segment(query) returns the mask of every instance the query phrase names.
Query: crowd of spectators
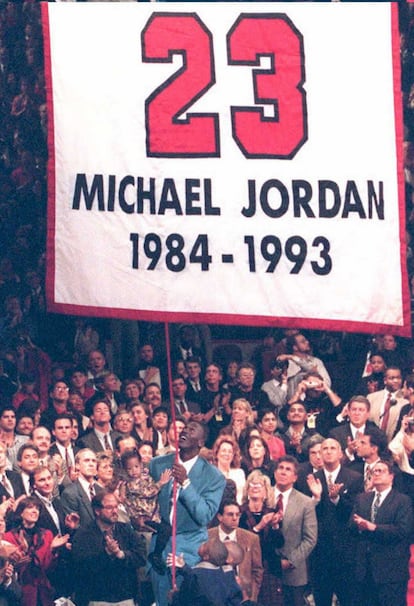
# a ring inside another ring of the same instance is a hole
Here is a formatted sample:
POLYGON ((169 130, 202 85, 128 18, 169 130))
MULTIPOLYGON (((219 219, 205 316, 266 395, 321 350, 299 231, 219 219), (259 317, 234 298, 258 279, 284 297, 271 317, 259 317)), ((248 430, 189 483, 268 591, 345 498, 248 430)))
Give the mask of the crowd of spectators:
MULTIPOLYGON (((160 325, 147 322, 134 323, 139 343, 128 363, 110 356, 112 335, 122 333, 115 321, 61 316, 47 312, 45 289, 47 185, 47 117, 39 1, 0 2, 0 474, 0 496, 7 498, 0 508, 0 598, 8 587, 7 604, 18 604, 23 594, 23 606, 50 604, 59 592, 72 592, 66 544, 93 519, 101 531, 108 532, 104 563, 94 554, 91 561, 98 571, 111 570, 110 580, 117 585, 114 559, 135 570, 144 564, 151 534, 158 529, 160 542, 152 555, 152 565, 163 573, 163 551, 170 529, 162 524, 156 495, 171 478, 167 474, 153 482, 148 471, 152 457, 176 452, 178 436, 190 422, 203 423, 208 429, 202 454, 226 479, 225 497, 236 511, 241 507, 243 527, 260 535, 264 570, 263 590, 258 582, 254 599, 266 604, 282 589, 271 575, 283 576, 266 532, 275 508, 274 486, 278 484, 278 465, 286 454, 299 463, 296 487, 322 503, 318 475, 325 463, 317 453, 331 437, 340 447, 342 465, 354 467, 370 490, 374 486, 366 474, 367 461, 393 458, 398 489, 414 501, 414 440, 409 420, 414 408, 414 350, 411 340, 397 339, 391 334, 369 336, 321 331, 303 332, 288 328, 269 332, 245 330, 258 344, 247 358, 243 350, 229 343, 215 349, 210 334, 226 336, 225 328, 176 326, 170 353, 172 365, 172 403, 168 386, 167 355, 160 325), (43 503, 60 495, 55 526, 45 526, 43 503), (136 530, 134 536, 103 512, 116 504, 120 519, 136 530), (91 507, 80 506, 79 490, 89 486, 91 507), (176 421, 172 424, 170 404, 175 406, 176 421), (307 482, 307 474, 315 472, 316 481, 307 482), (10 555, 19 581, 10 570, 10 555), (146 548, 136 537, 147 540, 146 548)), ((414 300, 414 255, 410 243, 414 237, 414 4, 400 2, 400 17, 408 254, 408 268, 414 300)), ((120 577, 144 606, 154 599, 149 586, 142 574, 138 589, 128 569, 120 568, 120 577)), ((309 586, 319 592, 316 555, 309 586)), ((273 534, 283 551, 283 532, 275 526, 273 534)), ((217 520, 221 520, 227 509, 222 504, 217 520)), ((340 491, 327 500, 342 499, 340 491)), ((85 542, 96 540, 85 531, 85 542)), ((344 589, 338 579, 337 592, 344 589)))

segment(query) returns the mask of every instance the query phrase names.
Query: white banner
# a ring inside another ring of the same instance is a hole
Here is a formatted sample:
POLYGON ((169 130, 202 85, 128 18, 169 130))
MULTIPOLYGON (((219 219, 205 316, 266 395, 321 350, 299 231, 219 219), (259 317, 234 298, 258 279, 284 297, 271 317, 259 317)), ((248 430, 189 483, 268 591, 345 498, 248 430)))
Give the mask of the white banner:
POLYGON ((47 61, 50 144, 48 250, 49 254, 48 295, 52 311, 140 319, 293 326, 408 334, 410 329, 409 296, 405 269, 404 198, 402 168, 402 135, 397 8, 387 3, 232 3, 227 4, 47 3, 42 5, 47 61))

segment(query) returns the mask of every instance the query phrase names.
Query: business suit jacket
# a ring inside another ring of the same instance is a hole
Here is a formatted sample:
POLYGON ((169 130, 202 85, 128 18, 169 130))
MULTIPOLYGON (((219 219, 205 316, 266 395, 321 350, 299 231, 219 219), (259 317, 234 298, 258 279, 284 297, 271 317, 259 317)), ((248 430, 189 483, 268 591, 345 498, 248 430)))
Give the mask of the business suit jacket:
POLYGON ((413 512, 410 498, 392 489, 380 506, 377 513, 375 523, 377 527, 375 531, 359 531, 352 518, 355 513, 367 520, 371 520, 371 507, 375 496, 374 492, 364 493, 357 496, 350 520, 351 529, 357 541, 355 574, 358 581, 362 581, 366 576, 368 564, 370 564, 370 569, 375 583, 397 583, 407 581, 409 577, 410 541, 413 530, 413 512))
POLYGON ((314 548, 317 540, 318 528, 314 501, 295 489, 292 489, 284 513, 282 525, 282 532, 285 542, 281 548, 276 549, 276 553, 283 559, 289 560, 293 565, 292 569, 282 571, 282 584, 290 586, 302 586, 308 583, 307 563, 307 559, 314 548))
MULTIPOLYGON (((100 441, 93 430, 81 437, 77 442, 77 446, 80 448, 88 448, 92 450, 96 453, 105 451, 100 441)), ((112 430, 110 432, 110 438, 112 442, 113 449, 115 452, 115 440, 122 435, 119 432, 112 430)))
POLYGON ((336 505, 329 499, 327 483, 323 469, 319 471, 314 475, 322 483, 322 493, 320 502, 316 505, 316 512, 318 520, 318 542, 312 558, 317 560, 316 565, 321 568, 336 562, 340 567, 345 562, 351 562, 354 556, 352 543, 350 536, 348 522, 356 496, 364 490, 363 476, 342 465, 337 476, 336 484, 343 483, 344 485, 339 495, 339 501, 336 505))
MULTIPOLYGON (((390 442, 394 436, 396 431, 400 413, 403 406, 407 404, 407 400, 403 398, 401 391, 397 391, 394 395, 396 403, 390 407, 390 413, 388 425, 386 431, 388 442, 390 442)), ((381 424, 381 417, 380 419, 381 408, 384 401, 386 389, 378 391, 368 395, 367 398, 370 403, 370 415, 369 419, 375 423, 379 428, 381 424)))
MULTIPOLYGON (((186 563, 190 566, 195 565, 200 559, 197 552, 198 548, 208 537, 207 526, 214 517, 219 507, 226 482, 224 475, 215 467, 210 464, 202 457, 198 457, 189 474, 190 483, 187 488, 179 490, 177 502, 177 526, 176 547, 177 553, 183 553, 186 563)), ((176 454, 168 454, 156 457, 150 462, 150 473, 154 480, 158 481, 162 472, 166 469, 172 468, 176 454)), ((172 486, 173 482, 171 481, 161 488, 158 498, 161 516, 164 521, 170 523, 170 505, 172 486)), ((170 541, 166 548, 165 553, 171 551, 170 541)))
MULTIPOLYGON (((80 527, 83 528, 95 519, 90 500, 80 483, 78 479, 64 490, 61 496, 61 502, 65 515, 74 512, 78 513, 80 517, 80 527)), ((96 492, 102 490, 102 487, 95 483, 94 486, 96 492)))
MULTIPOLYGON (((58 497, 53 499, 52 504, 58 516, 60 526, 60 530, 56 524, 43 502, 39 498, 40 508, 40 512, 38 524, 41 528, 43 528, 50 530, 54 536, 60 532, 65 535, 65 513, 61 502, 58 497)), ((37 496, 35 491, 35 496, 37 496)))
POLYGON ((7 499, 13 496, 17 498, 25 493, 25 491, 21 476, 19 473, 10 470, 6 470, 6 475, 14 491, 14 495, 9 494, 9 493, 6 489, 2 483, 0 483, 0 502, 2 501, 4 496, 7 499))
MULTIPOLYGON (((251 601, 257 602, 263 577, 262 553, 261 550, 259 536, 248 530, 236 528, 236 542, 244 549, 244 556, 243 560, 238 567, 238 575, 247 585, 251 586, 252 590, 251 601)), ((217 526, 208 530, 209 539, 219 539, 219 530, 217 526)))

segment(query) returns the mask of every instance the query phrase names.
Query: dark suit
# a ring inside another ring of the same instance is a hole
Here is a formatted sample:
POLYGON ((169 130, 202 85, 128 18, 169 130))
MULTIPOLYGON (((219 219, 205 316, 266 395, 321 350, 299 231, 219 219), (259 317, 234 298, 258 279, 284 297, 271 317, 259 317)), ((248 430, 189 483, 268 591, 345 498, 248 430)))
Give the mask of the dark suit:
MULTIPOLYGON (((83 528, 95 519, 90 500, 80 483, 78 479, 64 490, 61 496, 61 502, 65 515, 74 512, 78 513, 80 517, 80 527, 83 528)), ((103 489, 99 485, 95 483, 94 486, 96 492, 103 489)))
POLYGON ((386 497, 379 508, 375 519, 376 529, 372 531, 365 530, 359 531, 352 519, 352 515, 356 514, 367 520, 371 520, 371 508, 375 496, 375 492, 365 493, 357 496, 352 513, 351 520, 351 529, 356 538, 355 576, 357 593, 355 604, 367 606, 375 604, 382 606, 406 606, 407 585, 409 576, 410 542, 413 530, 413 513, 410 498, 393 489, 386 497))
POLYGON ((306 461, 299 464, 298 471, 297 479, 294 486, 298 491, 312 498, 312 493, 309 488, 307 483, 307 479, 308 475, 316 473, 309 461, 306 461))
POLYGON ((17 498, 25 493, 25 491, 21 476, 18 472, 13 471, 9 470, 6 470, 6 475, 12 487, 14 493, 13 495, 8 492, 2 483, 0 483, 0 503, 4 497, 7 499, 13 496, 17 498))
MULTIPOLYGON (((332 429, 329 433, 329 437, 335 439, 339 442, 344 453, 347 447, 348 442, 348 438, 353 439, 350 423, 349 422, 345 422, 332 429)), ((376 430, 383 435, 386 440, 385 433, 381 431, 375 423, 371 421, 367 421, 364 429, 376 430)), ((355 456, 355 458, 361 460, 359 457, 355 456)))
POLYGON ((363 477, 359 474, 342 466, 336 478, 336 484, 344 483, 339 495, 339 500, 336 505, 329 499, 327 483, 323 469, 314 475, 322 484, 322 497, 316 508, 318 523, 318 539, 316 547, 311 556, 311 572, 314 598, 316 606, 331 606, 333 593, 337 595, 342 606, 347 606, 351 605, 350 584, 351 573, 354 554, 354 547, 348 524, 349 519, 356 496, 364 490, 363 477))
MULTIPOLYGON (((176 552, 183 553, 185 561, 189 566, 193 566, 199 561, 198 548, 208 538, 207 526, 217 512, 226 483, 224 475, 215 467, 211 465, 202 457, 198 457, 188 475, 190 483, 187 488, 179 490, 177 504, 177 519, 176 552)), ((153 569, 151 572, 155 597, 158 605, 163 606, 167 604, 167 595, 169 588, 168 575, 158 576, 153 569)), ((150 462, 150 473, 154 480, 158 481, 162 472, 172 467, 175 457, 174 453, 156 457, 150 462)), ((169 524, 170 518, 170 508, 172 480, 161 488, 158 499, 162 519, 169 524)), ((165 555, 171 552, 171 539, 164 551, 165 555)))
MULTIPOLYGON (((96 453, 105 451, 103 447, 94 430, 93 430, 83 436, 78 440, 77 445, 80 448, 88 448, 92 450, 96 453)), ((112 443, 113 451, 115 451, 115 440, 123 434, 116 431, 110 430, 110 438, 112 443)))

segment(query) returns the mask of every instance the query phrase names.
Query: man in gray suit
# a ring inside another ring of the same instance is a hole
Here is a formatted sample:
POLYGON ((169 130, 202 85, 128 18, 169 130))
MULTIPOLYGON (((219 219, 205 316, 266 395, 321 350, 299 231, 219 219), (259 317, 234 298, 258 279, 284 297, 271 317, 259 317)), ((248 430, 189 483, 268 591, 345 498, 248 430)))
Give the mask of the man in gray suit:
POLYGON ((93 496, 102 489, 95 481, 97 466, 97 458, 95 452, 90 449, 86 448, 79 451, 75 457, 75 468, 78 473, 78 478, 64 490, 61 496, 61 502, 65 514, 77 513, 80 518, 80 527, 84 527, 90 523, 95 519, 91 503, 93 496))
POLYGON ((298 472, 298 463, 294 457, 286 455, 278 460, 274 475, 276 483, 275 490, 276 508, 283 513, 282 530, 285 542, 282 548, 276 550, 281 559, 284 606, 304 606, 305 602, 304 595, 306 586, 308 582, 307 559, 317 542, 317 522, 314 501, 293 488, 298 472))

